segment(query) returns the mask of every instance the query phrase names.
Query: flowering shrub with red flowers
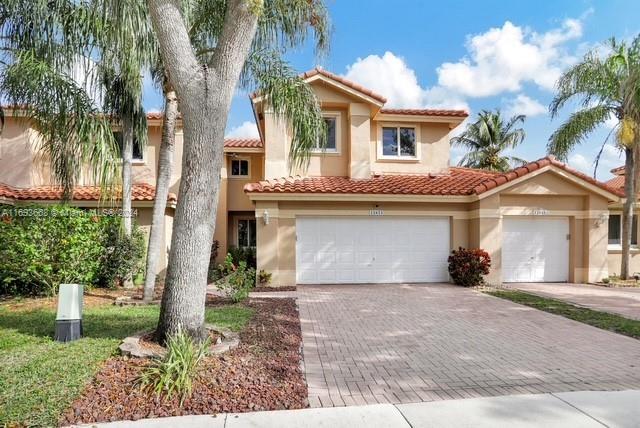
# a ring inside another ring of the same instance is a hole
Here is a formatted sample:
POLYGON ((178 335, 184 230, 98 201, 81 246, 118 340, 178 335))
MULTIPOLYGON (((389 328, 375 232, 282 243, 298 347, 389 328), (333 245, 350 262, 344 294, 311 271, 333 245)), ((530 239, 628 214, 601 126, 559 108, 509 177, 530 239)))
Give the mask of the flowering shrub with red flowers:
POLYGON ((448 269, 450 276, 455 284, 466 287, 478 286, 484 283, 483 276, 489 274, 491 265, 491 259, 488 253, 481 249, 468 249, 460 247, 458 250, 453 250, 448 259, 449 264, 448 269))

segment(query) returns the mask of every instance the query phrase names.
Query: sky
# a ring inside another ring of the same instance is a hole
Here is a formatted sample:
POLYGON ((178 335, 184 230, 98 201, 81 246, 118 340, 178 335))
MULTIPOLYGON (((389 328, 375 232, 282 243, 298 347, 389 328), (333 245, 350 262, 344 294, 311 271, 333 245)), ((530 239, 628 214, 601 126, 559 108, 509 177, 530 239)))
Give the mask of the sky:
MULTIPOLYGON (((640 32, 640 1, 606 0, 471 1, 441 2, 410 0, 326 0, 333 26, 330 52, 322 58, 317 58, 311 43, 288 53, 286 58, 301 72, 319 66, 356 82, 386 97, 386 107, 426 108, 463 108, 469 111, 471 120, 483 109, 499 109, 504 115, 525 114, 526 141, 510 154, 529 160, 545 156, 548 137, 578 106, 568 105, 553 121, 548 113, 548 106, 553 96, 555 83, 560 74, 590 50, 602 48, 601 43, 612 37, 629 40, 640 32)), ((615 123, 612 119, 573 151, 568 159, 570 165, 591 175, 595 158, 615 123)), ((227 128, 227 136, 248 137, 258 136, 247 94, 239 91, 234 98, 227 128)), ((610 169, 624 162, 611 137, 604 147, 597 177, 603 180, 611 177, 610 169)), ((145 108, 158 111, 162 106, 161 97, 146 84, 145 108)), ((452 148, 452 165, 464 154, 458 148, 452 148)))

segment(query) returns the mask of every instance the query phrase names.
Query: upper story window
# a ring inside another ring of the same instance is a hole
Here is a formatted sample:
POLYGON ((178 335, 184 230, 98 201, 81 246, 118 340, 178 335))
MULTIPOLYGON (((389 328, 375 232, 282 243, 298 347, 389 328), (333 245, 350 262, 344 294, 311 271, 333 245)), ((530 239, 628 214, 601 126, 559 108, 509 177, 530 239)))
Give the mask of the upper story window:
POLYGON ((249 159, 231 159, 231 177, 249 177, 249 159))
POLYGON ((340 112, 324 112, 323 115, 326 126, 326 144, 324 148, 321 146, 320 142, 317 142, 314 151, 319 152, 339 153, 340 129, 340 112))
POLYGON ((386 158, 406 158, 415 159, 417 156, 416 127, 404 127, 400 126, 396 127, 386 127, 382 127, 382 142, 381 157, 386 158))
MULTIPOLYGON (((144 154, 141 146, 137 139, 136 139, 134 135, 133 146, 133 154, 132 159, 133 161, 142 162, 144 161, 144 154)), ((120 153, 122 153, 123 145, 123 139, 122 132, 118 131, 114 131, 114 136, 116 140, 116 143, 119 149, 120 153)))
MULTIPOLYGON (((619 214, 609 214, 608 233, 608 245, 621 245, 622 229, 622 216, 619 214)), ((632 245, 637 245, 637 215, 633 215, 632 223, 631 242, 632 245)))

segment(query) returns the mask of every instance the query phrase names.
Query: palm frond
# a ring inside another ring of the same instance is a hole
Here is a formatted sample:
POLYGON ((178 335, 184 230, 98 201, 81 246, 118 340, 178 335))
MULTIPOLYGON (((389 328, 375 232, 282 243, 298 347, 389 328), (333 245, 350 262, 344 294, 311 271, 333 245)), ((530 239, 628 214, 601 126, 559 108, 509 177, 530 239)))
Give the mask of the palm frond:
POLYGON ((311 151, 318 143, 324 147, 326 138, 325 125, 317 98, 310 85, 300 78, 292 67, 282 59, 278 52, 267 51, 251 53, 246 65, 242 80, 245 86, 254 81, 257 89, 266 102, 273 110, 276 116, 283 118, 289 123, 292 133, 292 140, 289 154, 292 167, 304 167, 308 162, 311 151))
POLYGON ((612 112, 608 106, 604 105, 597 105, 597 106, 580 110, 572 114, 567 121, 560 126, 550 137, 548 142, 547 149, 549 153, 554 155, 561 160, 566 161, 571 150, 577 145, 584 141, 587 136, 608 119, 612 112))

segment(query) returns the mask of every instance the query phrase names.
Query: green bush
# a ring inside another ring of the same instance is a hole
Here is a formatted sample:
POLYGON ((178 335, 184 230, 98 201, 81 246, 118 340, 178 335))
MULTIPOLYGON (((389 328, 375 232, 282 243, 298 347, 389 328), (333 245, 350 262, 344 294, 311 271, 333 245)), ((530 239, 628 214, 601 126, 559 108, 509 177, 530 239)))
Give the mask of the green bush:
MULTIPOLYGON (((124 259, 119 255, 121 242, 114 238, 113 230, 120 225, 120 219, 98 216, 91 212, 68 206, 46 206, 30 205, 20 207, 0 206, 0 294, 22 295, 55 294, 60 283, 80 283, 88 286, 103 285, 123 274, 123 269, 128 269, 139 261, 132 261, 123 268, 114 266, 124 259)), ((144 242, 139 239, 140 235, 137 231, 131 245, 136 247, 136 251, 124 251, 129 258, 139 253, 140 243, 144 249, 144 242)))
POLYGON ((251 268, 256 269, 257 265, 256 260, 256 249, 253 247, 240 247, 230 246, 228 250, 228 254, 230 254, 235 265, 239 265, 240 262, 245 262, 248 267, 251 268))
POLYGON ((250 290, 254 287, 256 278, 256 273, 254 268, 248 267, 246 262, 242 261, 236 266, 233 262, 231 254, 227 254, 224 264, 218 267, 218 271, 221 277, 216 283, 217 288, 222 291, 235 302, 239 302, 247 298, 250 290))
POLYGON ((141 265, 145 256, 145 236, 138 226, 133 226, 131 237, 124 234, 121 226, 121 222, 114 218, 110 218, 105 221, 104 251, 100 260, 100 268, 98 278, 98 285, 104 287, 112 287, 123 284, 127 277, 132 276, 141 270, 141 265))
POLYGON ((192 394, 193 382, 197 374, 198 366, 202 359, 207 355, 207 351, 210 345, 210 339, 206 340, 200 344, 196 344, 187 334, 180 332, 169 337, 166 344, 167 351, 164 358, 154 360, 142 373, 138 380, 139 385, 144 389, 151 390, 159 397, 170 399, 176 393, 180 398, 180 405, 192 394))
POLYGON ((260 286, 268 286, 268 285, 271 281, 272 277, 272 273, 268 272, 264 270, 260 270, 257 277, 257 281, 260 286))

